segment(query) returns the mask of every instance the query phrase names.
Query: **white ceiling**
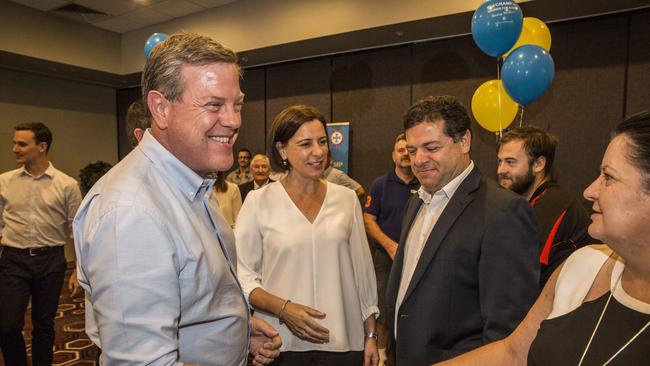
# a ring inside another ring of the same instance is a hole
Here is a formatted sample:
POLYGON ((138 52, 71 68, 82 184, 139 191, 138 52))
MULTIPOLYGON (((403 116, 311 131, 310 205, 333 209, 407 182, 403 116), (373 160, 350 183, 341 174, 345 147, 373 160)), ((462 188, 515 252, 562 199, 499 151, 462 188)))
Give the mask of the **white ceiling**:
POLYGON ((71 0, 11 0, 14 2, 58 16, 118 33, 124 33, 147 26, 167 21, 233 2, 238 0, 71 0), (78 5, 102 13, 84 12, 72 12, 54 11, 62 7, 71 4, 78 5))

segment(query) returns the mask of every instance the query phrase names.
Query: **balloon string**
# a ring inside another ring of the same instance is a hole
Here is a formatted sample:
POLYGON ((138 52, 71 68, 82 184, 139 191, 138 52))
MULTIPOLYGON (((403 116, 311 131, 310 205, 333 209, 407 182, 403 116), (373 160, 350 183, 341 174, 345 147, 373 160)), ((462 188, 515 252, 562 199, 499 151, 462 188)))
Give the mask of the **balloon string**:
MULTIPOLYGON (((498 136, 501 137, 502 135, 502 120, 501 113, 502 109, 501 90, 500 64, 500 58, 497 58, 497 80, 498 102, 498 115, 499 131, 498 136)), ((497 141, 498 143, 498 139, 497 137, 497 141)))
POLYGON ((522 127, 523 123, 524 107, 525 106, 520 106, 521 110, 520 112, 519 127, 522 127))
POLYGON ((497 80, 501 81, 500 74, 500 61, 499 63, 500 59, 498 57, 497 59, 497 80))

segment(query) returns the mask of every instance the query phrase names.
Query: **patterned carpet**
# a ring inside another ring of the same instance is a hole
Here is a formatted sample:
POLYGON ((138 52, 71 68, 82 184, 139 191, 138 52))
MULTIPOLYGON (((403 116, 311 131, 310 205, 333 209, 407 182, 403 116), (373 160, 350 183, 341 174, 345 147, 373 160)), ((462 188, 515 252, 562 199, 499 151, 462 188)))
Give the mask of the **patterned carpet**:
MULTIPOLYGON (((60 297, 58 309, 55 321, 55 331, 54 358, 53 365, 96 365, 98 350, 87 337, 84 328, 84 316, 85 312, 84 305, 83 291, 79 291, 73 298, 67 289, 67 281, 71 273, 71 269, 66 272, 65 285, 60 297)), ((31 362, 31 322, 30 318, 31 310, 31 306, 26 313, 24 334, 27 345, 28 362, 31 362)), ((4 366, 4 362, 0 358, 0 365, 4 366)))

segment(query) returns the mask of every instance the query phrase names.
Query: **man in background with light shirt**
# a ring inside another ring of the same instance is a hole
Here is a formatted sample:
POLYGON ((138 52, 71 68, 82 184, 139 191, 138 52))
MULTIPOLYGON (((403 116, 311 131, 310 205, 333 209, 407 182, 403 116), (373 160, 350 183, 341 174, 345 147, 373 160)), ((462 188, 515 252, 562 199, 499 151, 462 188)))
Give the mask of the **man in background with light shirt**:
POLYGON ((41 123, 25 123, 14 127, 13 150, 17 161, 22 167, 0 175, 0 226, 1 230, 0 265, 0 344, 6 365, 28 365, 23 334, 24 318, 30 295, 32 299, 32 365, 51 365, 53 360, 54 320, 67 264, 64 252, 66 233, 81 202, 81 195, 76 181, 54 167, 46 157, 52 143, 52 135, 48 127, 41 123))
POLYGON ((231 172, 226 176, 226 180, 232 183, 239 185, 249 182, 253 180, 253 178, 250 171, 250 167, 252 154, 249 150, 245 148, 241 148, 238 152, 238 168, 231 172))
POLYGON ((525 199, 501 187, 481 174, 470 158, 471 138, 470 119, 464 107, 451 96, 425 98, 411 106, 404 116, 404 129, 413 172, 421 184, 418 195, 412 195, 406 206, 402 230, 387 289, 387 325, 395 337, 392 349, 397 365, 427 365, 448 359, 487 343, 506 337, 522 320, 537 297, 539 275, 536 224, 531 207, 525 199))

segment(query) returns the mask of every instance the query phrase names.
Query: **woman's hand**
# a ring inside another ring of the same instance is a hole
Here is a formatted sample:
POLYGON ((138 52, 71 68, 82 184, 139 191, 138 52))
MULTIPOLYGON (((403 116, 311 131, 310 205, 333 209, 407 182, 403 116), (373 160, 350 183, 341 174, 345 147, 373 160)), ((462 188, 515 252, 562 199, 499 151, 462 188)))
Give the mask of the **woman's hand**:
POLYGON ((282 312, 282 320, 293 334, 300 339, 310 342, 320 344, 329 342, 329 330, 318 323, 313 319, 324 319, 326 314, 318 310, 299 304, 288 302, 282 312))
POLYGON ((377 339, 369 337, 366 337, 364 343, 364 366, 377 366, 379 362, 379 356, 377 346, 377 339))

